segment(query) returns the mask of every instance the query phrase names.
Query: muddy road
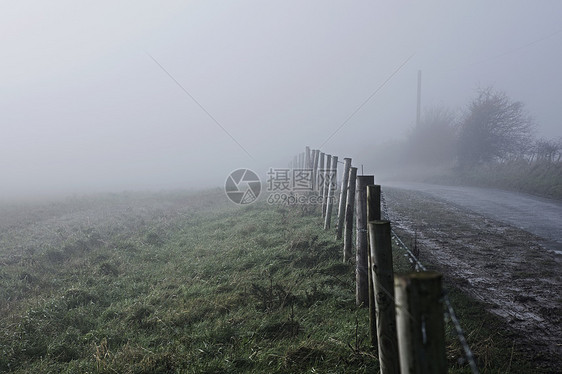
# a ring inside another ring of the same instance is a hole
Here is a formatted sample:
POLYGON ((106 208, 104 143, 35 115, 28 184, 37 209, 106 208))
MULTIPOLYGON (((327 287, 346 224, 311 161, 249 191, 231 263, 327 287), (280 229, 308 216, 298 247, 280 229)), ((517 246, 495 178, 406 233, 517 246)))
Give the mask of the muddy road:
POLYGON ((500 221, 529 232, 546 240, 545 246, 562 254, 562 201, 538 197, 526 194, 487 188, 452 186, 448 186, 417 183, 388 184, 390 187, 423 192, 498 221, 500 221))
POLYGON ((547 368, 548 372, 561 372, 559 366, 562 358, 562 256, 558 250, 560 226, 555 223, 562 218, 559 210, 545 202, 545 219, 554 222, 554 227, 543 236, 524 229, 518 224, 510 220, 510 216, 538 214, 536 207, 534 212, 524 211, 525 199, 518 199, 512 206, 509 197, 495 199, 502 191, 495 191, 485 200, 481 193, 470 191, 463 197, 463 191, 448 187, 434 188, 420 187, 415 190, 383 186, 383 192, 394 229, 409 240, 417 233, 420 260, 430 268, 444 272, 446 282, 452 283, 473 297, 485 303, 489 311, 503 319, 515 337, 515 342, 538 366, 547 368), (497 218, 501 211, 506 210, 513 213, 497 218), (467 201, 475 205, 467 207, 463 205, 467 201))

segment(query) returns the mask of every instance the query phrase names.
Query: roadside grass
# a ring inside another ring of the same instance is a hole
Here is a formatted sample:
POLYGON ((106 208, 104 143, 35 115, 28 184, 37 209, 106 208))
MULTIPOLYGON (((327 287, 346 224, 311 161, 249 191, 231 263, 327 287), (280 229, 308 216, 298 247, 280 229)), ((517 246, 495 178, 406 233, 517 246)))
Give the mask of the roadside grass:
MULTIPOLYGON (((318 213, 295 207, 271 206, 261 203, 239 208, 228 204, 222 194, 213 193, 192 201, 179 199, 184 204, 196 204, 201 208, 194 213, 170 214, 165 211, 135 220, 133 225, 114 223, 119 230, 98 230, 86 227, 81 234, 60 242, 46 243, 44 250, 10 252, 9 243, 3 242, 0 267, 0 371, 19 373, 76 373, 304 373, 369 373, 378 371, 377 351, 369 346, 367 310, 355 306, 353 265, 341 263, 341 244, 334 240, 333 233, 322 230, 318 213)), ((499 321, 486 313, 482 306, 452 288, 450 296, 483 371, 493 373, 527 373, 538 372, 521 358, 499 321)), ((447 350, 451 373, 470 373, 450 325, 447 331, 447 350)), ((409 265, 399 248, 394 248, 396 271, 409 271, 409 265)))
POLYGON ((526 161, 513 161, 504 163, 492 163, 471 168, 464 170, 455 170, 448 174, 427 178, 427 181, 434 183, 469 185, 497 188, 532 194, 549 198, 562 199, 562 162, 535 162, 530 164, 526 161))

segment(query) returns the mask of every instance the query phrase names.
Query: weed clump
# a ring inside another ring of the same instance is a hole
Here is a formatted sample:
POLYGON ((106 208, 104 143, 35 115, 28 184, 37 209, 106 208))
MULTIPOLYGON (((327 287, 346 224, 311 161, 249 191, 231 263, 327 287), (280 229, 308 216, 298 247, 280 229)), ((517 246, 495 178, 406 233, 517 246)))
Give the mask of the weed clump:
POLYGON ((63 298, 66 302, 67 308, 70 309, 82 306, 85 306, 91 303, 95 303, 97 300, 97 296, 93 295, 87 291, 79 289, 70 289, 65 292, 63 298))
POLYGON ((154 313, 154 309, 151 307, 143 305, 134 305, 127 319, 130 322, 134 325, 143 328, 149 328, 154 326, 155 321, 149 317, 154 313))
POLYGON ((119 275, 119 269, 114 265, 108 262, 102 262, 104 263, 100 264, 98 272, 102 275, 111 276, 115 277, 119 275))
POLYGON ((238 234, 242 237, 245 238, 252 235, 258 231, 258 225, 254 224, 246 224, 238 230, 238 234))
POLYGON ((159 247, 163 245, 164 244, 164 240, 162 238, 158 233, 154 232, 151 232, 147 234, 145 238, 145 241, 147 244, 159 247))
POLYGON ((289 241, 287 248, 290 251, 307 251, 313 249, 318 239, 318 235, 316 235, 310 232, 302 232, 297 234, 294 238, 289 241))
POLYGON ((68 362, 77 359, 81 356, 79 347, 82 345, 79 343, 81 332, 73 327, 69 327, 64 334, 51 342, 47 348, 47 354, 56 361, 61 362, 68 362))
POLYGON ((293 369, 307 367, 314 365, 326 359, 326 352, 316 348, 312 348, 304 346, 298 348, 287 352, 284 358, 285 367, 293 369))
POLYGON ((292 338, 298 335, 302 328, 299 322, 295 320, 286 320, 288 321, 270 323, 260 328, 257 334, 260 338, 272 340, 292 338))
POLYGON ((45 257, 46 259, 49 263, 58 265, 63 263, 66 257, 62 251, 58 250, 51 249, 45 252, 45 257))
MULTIPOLYGON (((24 271, 19 274, 18 279, 30 284, 33 283, 37 282, 37 278, 31 274, 27 272, 24 271)), ((1 280, 1 275, 0 278, 1 280)))
POLYGON ((289 291, 285 289, 279 284, 274 284, 271 282, 269 286, 265 287, 255 283, 251 283, 250 295, 254 300, 256 309, 265 312, 269 312, 278 310, 292 304, 295 300, 295 296, 289 291))

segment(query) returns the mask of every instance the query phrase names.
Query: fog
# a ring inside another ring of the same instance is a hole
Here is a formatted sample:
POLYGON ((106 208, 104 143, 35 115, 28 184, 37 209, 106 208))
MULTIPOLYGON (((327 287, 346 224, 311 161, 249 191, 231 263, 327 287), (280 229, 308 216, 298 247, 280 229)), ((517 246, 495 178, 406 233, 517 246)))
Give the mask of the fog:
POLYGON ((460 111, 474 95, 477 88, 491 85, 523 103, 535 120, 540 137, 560 137, 562 25, 562 1, 463 2, 437 1, 412 2, 368 1, 128 1, 21 1, 3 5, 0 17, 2 56, 0 63, 0 143, 1 198, 110 191, 220 186, 231 171, 244 166, 261 172, 270 167, 285 167, 290 159, 306 145, 342 156, 367 157, 359 151, 406 135, 416 122, 417 70, 423 71, 422 106, 446 106, 460 111))

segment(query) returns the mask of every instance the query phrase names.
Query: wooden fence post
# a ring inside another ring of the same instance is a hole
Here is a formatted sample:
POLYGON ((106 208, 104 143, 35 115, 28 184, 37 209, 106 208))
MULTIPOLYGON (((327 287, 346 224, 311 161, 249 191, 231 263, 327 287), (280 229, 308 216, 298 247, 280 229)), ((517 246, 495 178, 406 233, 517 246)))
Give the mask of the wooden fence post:
POLYGON ((346 204, 345 221, 344 238, 343 263, 349 262, 352 257, 352 241, 353 231, 354 213, 355 195, 356 185, 357 167, 351 167, 349 171, 348 185, 347 192, 346 204))
POLYGON ((376 307, 376 332, 378 340, 378 346, 380 369, 381 374, 396 374, 400 373, 397 337, 396 314, 394 296, 394 278, 392 252, 391 225, 389 221, 374 220, 369 222, 370 254, 371 260, 370 271, 373 282, 373 288, 371 292, 374 296, 376 307))
POLYGON ((381 185, 368 185, 367 188, 367 215, 369 221, 377 220, 381 220, 381 185))
POLYGON ((320 197, 324 196, 323 195, 323 176, 322 174, 325 167, 325 154, 322 152, 320 152, 318 169, 317 172, 317 176, 316 187, 320 197))
POLYGON ((342 237, 344 223, 345 217, 346 204, 347 194, 349 179, 349 171, 351 167, 351 158, 344 158, 344 169, 342 177, 342 181, 340 194, 340 198, 338 212, 338 219, 336 235, 336 240, 340 240, 342 237))
POLYGON ((330 229, 331 225, 331 219, 333 207, 333 202, 337 187, 337 176, 338 156, 332 156, 332 165, 330 171, 330 176, 328 190, 328 195, 324 228, 326 230, 330 229))
MULTIPOLYGON (((369 222, 381 219, 380 198, 380 185, 367 185, 367 221, 369 222)), ((370 270, 368 274, 369 278, 369 327, 371 344, 373 347, 377 346, 376 312, 375 296, 372 272, 370 270)), ((368 251, 368 265, 371 270, 374 264, 372 257, 371 251, 368 251)), ((372 248, 372 242, 369 247, 372 248)))
POLYGON ((322 217, 325 217, 327 203, 327 199, 329 183, 329 170, 331 166, 331 161, 332 157, 329 153, 326 156, 326 162, 324 171, 323 175, 324 175, 322 186, 323 190, 322 197, 322 217))
POLYGON ((319 159, 319 155, 320 151, 318 150, 314 150, 313 153, 313 164, 312 169, 313 167, 312 180, 312 191, 315 191, 317 187, 317 178, 319 159))
POLYGON ((355 205, 356 209, 356 301, 357 305, 362 305, 368 307, 369 298, 368 275, 368 251, 367 218, 367 191, 366 186, 374 183, 374 175, 368 175, 366 176, 358 176, 356 184, 356 201, 355 205))
POLYGON ((447 373, 447 363, 445 349, 443 304, 441 283, 442 275, 436 272, 418 272, 395 277, 396 306, 398 339, 401 373, 434 373, 438 374, 447 373))

